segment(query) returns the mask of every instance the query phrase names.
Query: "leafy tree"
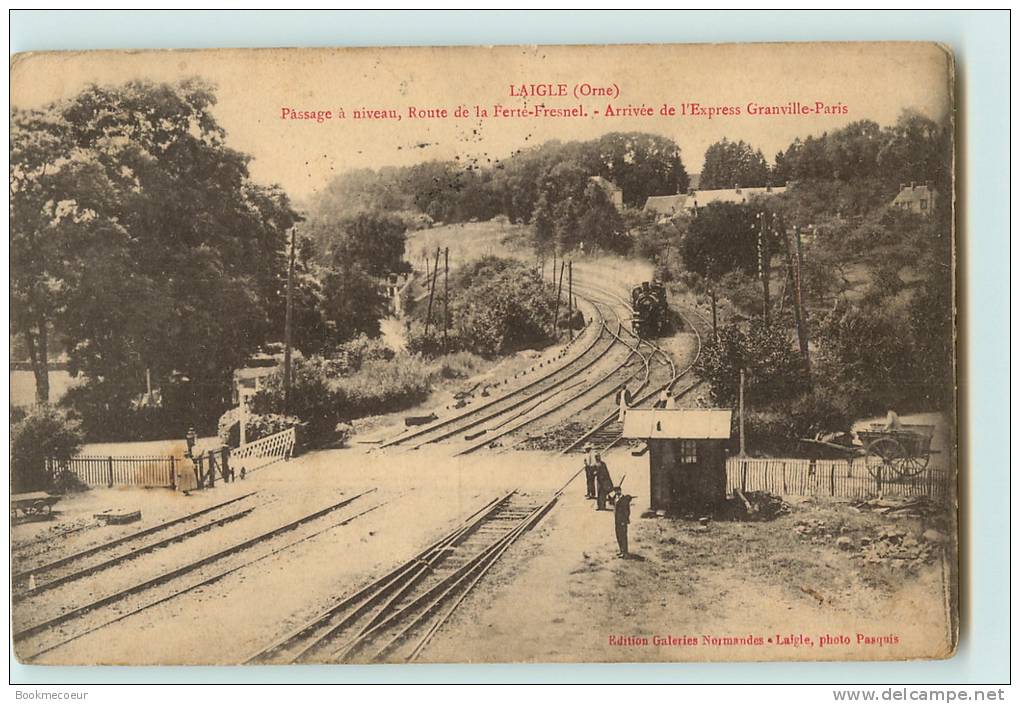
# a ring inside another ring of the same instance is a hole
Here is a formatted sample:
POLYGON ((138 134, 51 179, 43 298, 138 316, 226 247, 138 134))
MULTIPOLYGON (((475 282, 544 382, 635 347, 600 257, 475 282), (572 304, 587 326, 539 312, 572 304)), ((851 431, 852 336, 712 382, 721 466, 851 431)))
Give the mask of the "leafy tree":
POLYGON ((755 318, 746 331, 734 323, 720 328, 718 336, 705 342, 694 371, 710 384, 713 401, 724 406, 733 406, 738 399, 740 369, 745 371, 745 401, 757 409, 796 398, 807 390, 809 382, 804 360, 794 348, 789 334, 782 326, 775 323, 767 325, 759 318, 755 318))
POLYGON ((605 190, 594 182, 588 182, 580 208, 580 217, 577 222, 577 230, 584 239, 594 245, 613 252, 624 253, 630 249, 630 242, 625 233, 621 217, 605 190))
POLYGON ((532 244, 537 255, 543 260, 555 251, 555 223, 552 209, 544 192, 539 198, 531 218, 532 226, 532 244))
POLYGON ((908 325, 902 311, 880 304, 850 304, 844 302, 818 322, 815 337, 820 351, 816 356, 818 376, 825 379, 845 397, 852 400, 853 410, 858 413, 881 412, 889 408, 901 408, 914 394, 916 376, 908 325))
POLYGON ((706 190, 732 188, 736 186, 745 187, 758 187, 767 185, 769 177, 769 166, 760 150, 756 151, 748 144, 742 141, 732 142, 725 138, 706 149, 699 187, 706 190))
MULTIPOLYGON (((692 219, 688 231, 681 244, 682 254, 687 269, 715 279, 732 270, 740 270, 753 275, 757 274, 757 237, 753 210, 748 205, 728 203, 712 203, 698 210, 697 216, 692 219)), ((779 251, 773 246, 772 251, 779 251)))
POLYGON ((63 410, 49 404, 39 404, 32 407, 26 415, 11 425, 11 476, 14 491, 29 491, 50 489, 54 478, 46 470, 47 458, 59 461, 66 460, 78 453, 83 440, 78 423, 63 410))
POLYGON ((38 375, 49 356, 44 333, 50 323, 67 338, 72 369, 94 379, 120 382, 126 387, 113 396, 123 400, 141 391, 146 368, 158 383, 177 369, 210 392, 214 404, 225 392, 233 369, 283 321, 274 319, 272 301, 280 294, 285 273, 285 234, 297 218, 281 190, 252 183, 247 170, 248 157, 225 146, 225 134, 211 114, 216 99, 210 86, 191 79, 174 85, 132 82, 119 86, 91 86, 70 99, 33 111, 15 110, 12 115, 12 257, 17 263, 18 278, 13 283, 14 331, 33 338, 38 375))
POLYGON ((376 279, 361 269, 359 265, 341 257, 323 274, 323 314, 333 330, 331 343, 342 342, 363 334, 374 337, 380 335, 380 321, 386 310, 386 300, 376 279))
POLYGON ((597 174, 613 182, 623 190, 624 203, 629 207, 642 208, 648 196, 686 192, 689 185, 689 178, 682 161, 679 146, 672 140, 658 135, 635 132, 615 132, 602 136, 597 143, 597 174))

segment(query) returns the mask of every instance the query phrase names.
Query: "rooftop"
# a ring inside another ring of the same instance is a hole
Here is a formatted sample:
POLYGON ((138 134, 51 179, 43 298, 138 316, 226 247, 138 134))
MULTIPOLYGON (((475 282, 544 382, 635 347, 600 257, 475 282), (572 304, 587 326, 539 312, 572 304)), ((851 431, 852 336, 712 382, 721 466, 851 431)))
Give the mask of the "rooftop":
POLYGON ((731 423, 732 411, 728 409, 709 409, 701 410, 679 409, 634 409, 626 411, 623 436, 627 438, 641 439, 658 438, 683 439, 729 439, 731 435, 731 423))

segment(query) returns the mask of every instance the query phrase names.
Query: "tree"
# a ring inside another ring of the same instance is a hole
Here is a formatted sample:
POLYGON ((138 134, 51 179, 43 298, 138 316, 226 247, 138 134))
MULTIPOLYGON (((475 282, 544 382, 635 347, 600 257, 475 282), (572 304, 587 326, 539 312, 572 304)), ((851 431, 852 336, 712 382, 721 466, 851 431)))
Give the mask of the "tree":
POLYGON ((580 207, 580 217, 577 223, 578 234, 587 242, 609 251, 624 253, 628 251, 630 242, 626 236, 620 214, 604 189, 593 181, 588 183, 580 207))
POLYGON ((623 190, 624 203, 631 208, 641 208, 649 196, 687 192, 689 185, 689 178, 682 161, 680 149, 673 140, 654 134, 635 132, 615 132, 604 135, 595 144, 595 173, 611 181, 623 190))
MULTIPOLYGON (((712 203, 700 209, 691 221, 688 231, 681 244, 682 254, 687 269, 716 280, 731 270, 740 270, 753 275, 757 273, 757 230, 753 209, 747 205, 728 203, 712 203)), ((780 251, 774 245, 771 251, 780 251)))
POLYGON ((27 336, 40 375, 48 357, 46 331, 51 325, 68 339, 71 368, 93 379, 122 382, 125 399, 141 391, 146 368, 158 382, 176 370, 188 374, 214 404, 226 390, 232 371, 283 322, 273 318, 271 302, 281 294, 286 273, 285 234, 297 218, 281 190, 252 183, 248 173, 248 157, 225 146, 225 133, 212 116, 215 95, 208 85, 191 79, 173 85, 134 81, 120 86, 90 86, 72 98, 34 111, 15 110, 12 115, 12 255, 18 274, 13 282, 14 331, 27 336))
POLYGON ((710 339, 705 343, 695 367, 698 376, 709 383, 713 400, 722 406, 731 406, 738 400, 740 369, 745 371, 745 395, 757 409, 796 398, 807 390, 809 383, 805 361, 794 348, 788 332, 779 324, 766 324, 759 318, 755 318, 746 331, 734 324, 722 327, 717 337, 710 339))
POLYGON ((717 189, 727 189, 737 187, 761 187, 767 184, 769 177, 769 169, 766 161, 760 150, 756 151, 748 144, 742 141, 732 142, 725 138, 706 149, 699 187, 704 190, 717 189))
POLYGON ((532 226, 532 245, 539 258, 543 260, 555 250, 555 223, 552 209, 544 192, 540 197, 531 218, 532 226))

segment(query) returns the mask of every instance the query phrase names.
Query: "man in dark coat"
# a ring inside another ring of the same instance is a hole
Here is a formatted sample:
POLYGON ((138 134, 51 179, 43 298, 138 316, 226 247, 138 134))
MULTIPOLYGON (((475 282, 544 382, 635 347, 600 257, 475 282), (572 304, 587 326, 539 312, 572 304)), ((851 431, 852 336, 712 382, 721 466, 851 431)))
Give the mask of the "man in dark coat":
POLYGON ((595 457, 596 498, 596 510, 605 510, 607 496, 613 488, 613 483, 606 464, 601 458, 600 454, 596 452, 595 457))
POLYGON ((586 499, 594 499, 596 495, 595 483, 596 479, 595 474, 595 462, 593 450, 593 444, 587 443, 584 447, 585 452, 584 461, 584 467, 586 483, 586 499))
POLYGON ((631 495, 623 494, 618 487, 616 490, 618 494, 616 501, 614 514, 616 535, 619 548, 619 556, 625 559, 629 556, 628 545, 628 529, 630 514, 630 505, 633 498, 631 495))

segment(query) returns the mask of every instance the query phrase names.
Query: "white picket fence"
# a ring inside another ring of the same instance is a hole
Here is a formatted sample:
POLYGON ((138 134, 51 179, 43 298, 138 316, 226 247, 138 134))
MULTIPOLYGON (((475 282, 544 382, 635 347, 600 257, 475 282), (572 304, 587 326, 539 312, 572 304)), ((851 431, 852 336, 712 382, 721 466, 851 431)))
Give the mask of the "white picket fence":
POLYGON ((248 473, 279 461, 286 461, 290 459, 293 453, 297 438, 295 427, 288 429, 246 444, 230 452, 230 463, 234 472, 239 476, 242 468, 248 473))

